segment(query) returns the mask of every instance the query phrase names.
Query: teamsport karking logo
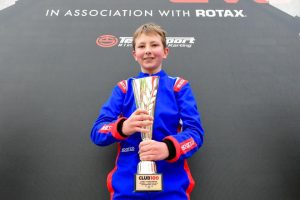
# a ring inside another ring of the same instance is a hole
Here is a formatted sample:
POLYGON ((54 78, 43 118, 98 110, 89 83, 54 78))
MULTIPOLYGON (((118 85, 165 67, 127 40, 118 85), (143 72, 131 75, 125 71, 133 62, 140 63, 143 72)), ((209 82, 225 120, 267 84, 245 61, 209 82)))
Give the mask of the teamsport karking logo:
POLYGON ((17 0, 1 0, 0 3, 0 10, 2 10, 11 6, 15 4, 16 1, 19 1, 17 0))
MULTIPOLYGON (((100 35, 96 40, 96 44, 101 47, 105 48, 114 47, 112 46, 125 47, 132 47, 132 42, 133 38, 131 37, 124 36, 117 38, 116 36, 107 34, 105 35, 100 35)), ((195 37, 168 37, 166 38, 167 42, 167 46, 170 47, 176 47, 191 48, 195 43, 195 37)))

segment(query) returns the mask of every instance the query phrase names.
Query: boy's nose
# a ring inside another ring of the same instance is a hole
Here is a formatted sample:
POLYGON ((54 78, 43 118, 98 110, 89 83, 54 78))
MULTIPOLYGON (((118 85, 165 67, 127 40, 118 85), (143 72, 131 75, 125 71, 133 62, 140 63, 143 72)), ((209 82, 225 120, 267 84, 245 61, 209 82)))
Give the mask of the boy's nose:
POLYGON ((151 54, 151 49, 148 47, 146 47, 145 52, 147 55, 150 54, 151 54))

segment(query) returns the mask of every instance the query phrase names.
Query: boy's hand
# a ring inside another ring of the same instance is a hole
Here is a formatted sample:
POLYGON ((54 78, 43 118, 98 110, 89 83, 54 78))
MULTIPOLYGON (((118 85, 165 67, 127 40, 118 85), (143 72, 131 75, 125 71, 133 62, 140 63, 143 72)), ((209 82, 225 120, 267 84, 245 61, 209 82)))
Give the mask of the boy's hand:
POLYGON ((167 147, 166 143, 152 140, 143 140, 139 145, 139 152, 140 160, 145 161, 155 161, 162 160, 166 159, 169 155, 168 147, 167 147))
POLYGON ((150 116, 146 110, 141 109, 137 109, 128 119, 124 121, 122 129, 122 131, 125 135, 129 136, 136 132, 140 132, 147 133, 150 131, 146 129, 146 126, 152 125, 153 121, 153 117, 150 116))

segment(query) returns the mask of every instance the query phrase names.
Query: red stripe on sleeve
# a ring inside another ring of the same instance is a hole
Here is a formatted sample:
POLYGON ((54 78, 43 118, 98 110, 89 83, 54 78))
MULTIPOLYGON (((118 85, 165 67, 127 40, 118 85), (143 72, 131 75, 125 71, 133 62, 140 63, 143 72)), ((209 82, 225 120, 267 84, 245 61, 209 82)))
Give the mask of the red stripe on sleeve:
POLYGON ((188 83, 188 81, 184 79, 180 78, 179 77, 176 81, 176 82, 173 89, 174 89, 175 92, 179 92, 182 88, 182 87, 188 83))
POLYGON ((102 128, 97 132, 100 133, 107 133, 111 132, 113 127, 114 123, 110 123, 110 124, 103 125, 102 128))
POLYGON ((125 80, 121 81, 117 84, 121 90, 124 94, 127 92, 127 82, 128 81, 125 80))
POLYGON ((185 154, 196 147, 197 147, 197 145, 193 138, 191 138, 189 139, 184 141, 180 143, 180 148, 183 154, 185 154))

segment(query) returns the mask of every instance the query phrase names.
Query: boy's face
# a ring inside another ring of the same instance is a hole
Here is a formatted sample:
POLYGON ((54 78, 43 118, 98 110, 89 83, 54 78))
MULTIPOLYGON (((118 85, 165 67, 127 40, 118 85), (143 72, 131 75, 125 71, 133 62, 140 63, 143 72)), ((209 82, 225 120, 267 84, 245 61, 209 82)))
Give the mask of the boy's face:
POLYGON ((133 52, 133 56, 138 63, 140 64, 142 72, 151 74, 155 74, 161 70, 162 61, 167 58, 169 50, 168 48, 164 48, 161 38, 158 34, 153 33, 151 34, 142 34, 138 37, 137 37, 135 43, 136 41, 135 49, 133 52))

